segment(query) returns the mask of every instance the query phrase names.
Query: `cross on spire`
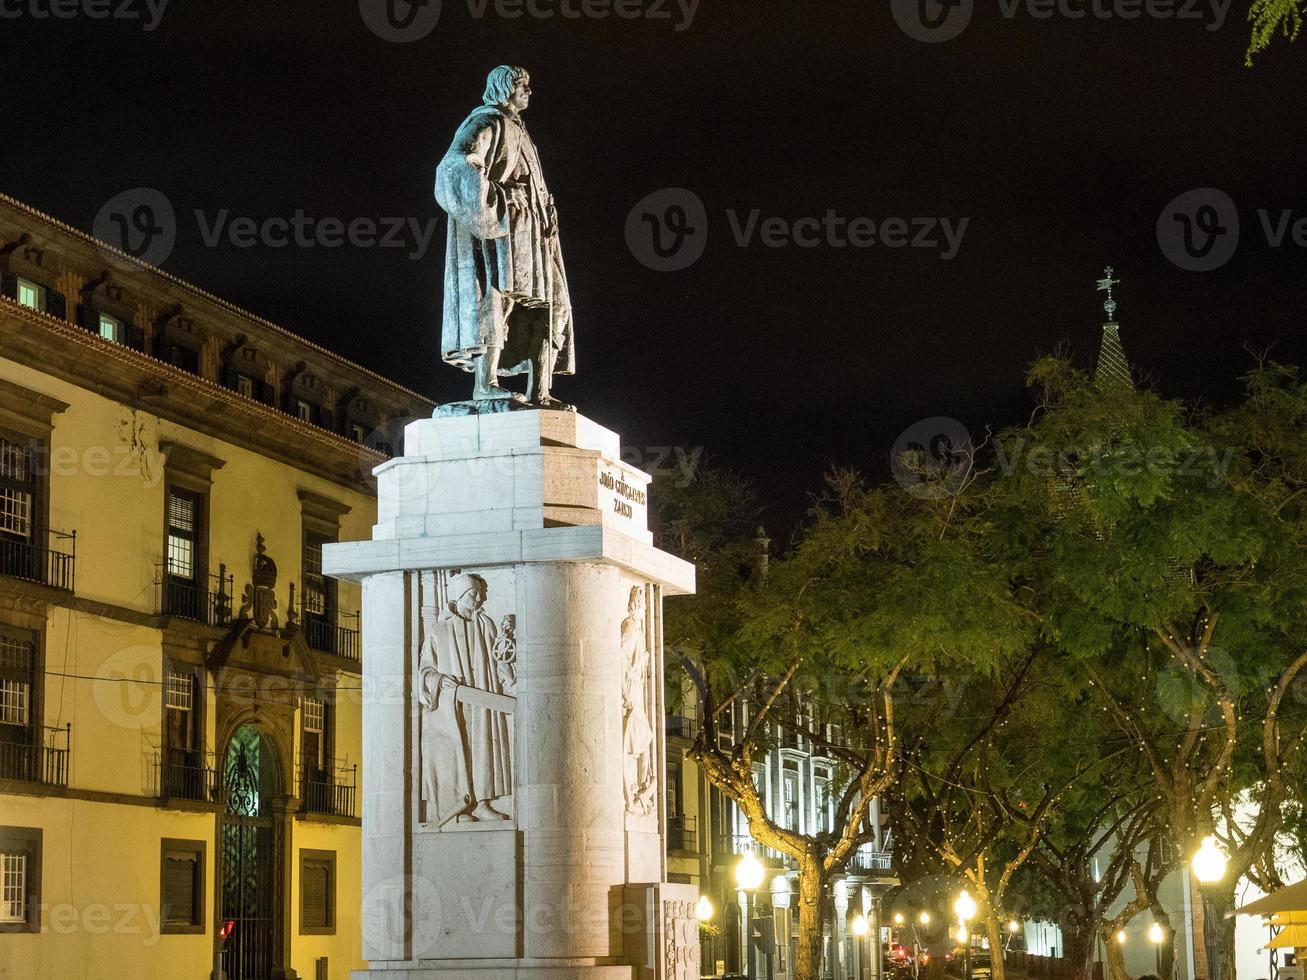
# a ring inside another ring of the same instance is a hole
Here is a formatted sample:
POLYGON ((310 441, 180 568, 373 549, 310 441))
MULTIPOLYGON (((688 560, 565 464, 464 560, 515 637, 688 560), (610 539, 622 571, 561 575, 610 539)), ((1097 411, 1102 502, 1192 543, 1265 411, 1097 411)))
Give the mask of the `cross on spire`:
POLYGON ((1113 294, 1114 287, 1120 284, 1121 280, 1113 278, 1114 270, 1112 266, 1107 266, 1105 272, 1105 277, 1097 282, 1097 290, 1108 294, 1103 306, 1110 322, 1115 322, 1115 314, 1118 307, 1113 294))

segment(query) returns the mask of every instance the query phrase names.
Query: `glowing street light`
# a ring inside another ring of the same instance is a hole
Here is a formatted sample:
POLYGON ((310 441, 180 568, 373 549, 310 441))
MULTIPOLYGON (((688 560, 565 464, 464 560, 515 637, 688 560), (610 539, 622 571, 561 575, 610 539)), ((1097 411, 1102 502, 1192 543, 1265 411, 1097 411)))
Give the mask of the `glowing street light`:
POLYGON ((1119 945, 1124 945, 1127 940, 1127 935, 1126 930, 1122 929, 1117 931, 1115 939, 1119 945))
POLYGON ((893 917, 893 921, 896 926, 902 926, 905 921, 904 917, 902 913, 895 913, 893 917))
POLYGON ((965 923, 975 917, 977 910, 977 906, 975 901, 970 895, 968 891, 963 890, 958 896, 954 904, 954 911, 961 922, 965 923))
POLYGON ((1011 933, 1016 934, 1020 929, 1020 924, 1017 920, 1013 919, 1008 924, 1008 928, 1011 933))
POLYGON ((1224 878, 1228 862, 1228 856, 1220 847, 1214 836, 1208 835, 1192 858, 1191 866, 1195 876, 1202 885, 1216 884, 1224 878))
POLYGON ((852 930, 855 936, 862 938, 867 936, 870 931, 870 923, 865 915, 860 914, 852 921, 852 930))
POLYGON ((919 916, 919 923, 924 926, 929 925, 931 918, 928 911, 923 910, 919 916))
POLYGON ((696 906, 696 915, 699 922, 709 922, 713 917, 714 913, 714 909, 711 901, 707 895, 701 895, 696 906))
POLYGON ((1165 939, 1165 933, 1161 924, 1155 921, 1149 929, 1148 934, 1149 939, 1155 945, 1156 961, 1156 972, 1160 976, 1162 971, 1161 964, 1161 947, 1165 939))
POLYGON ((1191 869, 1200 886, 1204 905, 1203 928, 1210 980, 1221 980, 1221 966, 1217 935, 1216 916, 1212 891, 1226 876, 1228 857, 1213 835, 1207 835, 1190 861, 1191 869))
POLYGON ((968 930, 965 924, 963 924, 958 927, 956 938, 960 944, 965 944, 968 942, 969 936, 968 930))
POLYGON ((745 854, 735 868, 736 879, 739 890, 747 892, 756 892, 762 885, 766 872, 765 868, 755 855, 751 852, 745 854))

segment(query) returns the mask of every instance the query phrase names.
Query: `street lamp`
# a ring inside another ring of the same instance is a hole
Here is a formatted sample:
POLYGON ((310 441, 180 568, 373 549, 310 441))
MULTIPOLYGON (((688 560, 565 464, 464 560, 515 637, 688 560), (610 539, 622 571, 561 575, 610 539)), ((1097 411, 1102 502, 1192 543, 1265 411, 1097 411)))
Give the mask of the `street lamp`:
POLYGON ((1154 922, 1148 932, 1149 939, 1155 945, 1156 957, 1156 972, 1159 977, 1161 976, 1161 948, 1165 938, 1165 934, 1163 928, 1160 923, 1154 922))
POLYGON ((866 915, 860 914, 852 921, 852 932, 859 938, 863 938, 869 935, 870 931, 870 925, 866 915))
POLYGON ((893 917, 893 921, 896 926, 902 926, 905 920, 902 913, 895 913, 893 917))
POLYGON ((712 920, 714 913, 714 909, 711 901, 707 895, 701 895, 696 906, 696 916, 699 922, 705 923, 712 920))
POLYGON ((925 926, 929 925, 931 918, 928 911, 923 910, 919 916, 919 921, 921 925, 925 926))
POLYGON ((1115 939, 1119 945, 1124 945, 1127 940, 1126 930, 1122 929, 1117 931, 1115 939))
POLYGON ((957 936, 964 946, 964 980, 972 980, 971 973, 971 949, 967 927, 967 922, 976 916, 977 908, 975 900, 970 896, 968 891, 962 890, 954 902, 954 910, 961 924, 957 936))
POLYGON ((755 954, 753 938, 754 924, 754 894, 762 886, 767 870, 753 853, 749 852, 745 854, 737 864, 735 872, 738 889, 746 895, 745 911, 747 950, 747 967, 750 980, 755 977, 755 954))
POLYGON ((1210 976, 1210 980, 1221 980, 1221 968, 1217 930, 1214 921, 1215 904, 1213 898, 1213 890, 1225 877, 1229 858, 1212 835, 1207 835, 1191 861, 1191 869, 1200 886, 1204 907, 1204 918, 1203 929, 1210 976))

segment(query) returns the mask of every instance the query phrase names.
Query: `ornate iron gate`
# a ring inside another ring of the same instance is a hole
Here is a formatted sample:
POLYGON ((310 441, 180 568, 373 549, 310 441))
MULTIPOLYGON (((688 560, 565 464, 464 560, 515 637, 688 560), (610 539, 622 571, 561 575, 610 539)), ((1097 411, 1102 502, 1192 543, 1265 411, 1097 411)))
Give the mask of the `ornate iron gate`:
POLYGON ((264 770, 272 762, 265 757, 262 735, 250 725, 238 730, 228 748, 224 777, 227 805, 222 824, 222 920, 234 922, 222 959, 227 980, 269 980, 272 971, 278 918, 278 901, 275 824, 266 790, 271 773, 264 770))

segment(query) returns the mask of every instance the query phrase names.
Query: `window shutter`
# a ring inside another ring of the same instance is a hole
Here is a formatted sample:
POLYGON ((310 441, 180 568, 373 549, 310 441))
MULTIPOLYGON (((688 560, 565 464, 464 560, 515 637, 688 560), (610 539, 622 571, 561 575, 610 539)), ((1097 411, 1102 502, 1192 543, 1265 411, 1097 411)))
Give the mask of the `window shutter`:
POLYGON ((332 926, 331 866, 328 861, 318 860, 306 860, 303 865, 301 885, 303 915, 302 928, 326 929, 332 926))
POLYGON ((67 301, 65 295, 52 288, 46 288, 46 312, 50 315, 59 319, 66 319, 67 311, 67 301))
POLYGON ((163 877, 163 921, 170 924, 197 924, 196 907, 196 856, 192 853, 173 852, 166 855, 163 877))

